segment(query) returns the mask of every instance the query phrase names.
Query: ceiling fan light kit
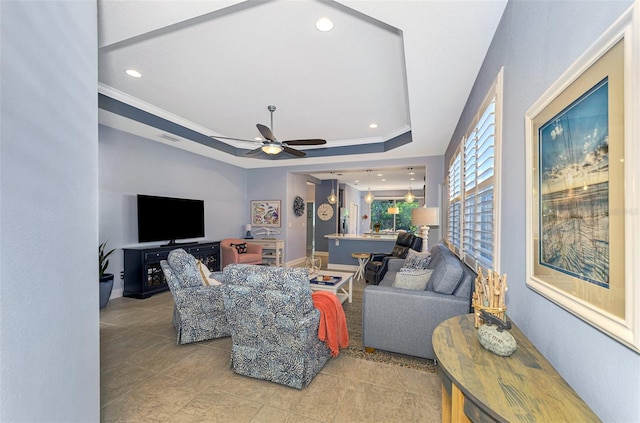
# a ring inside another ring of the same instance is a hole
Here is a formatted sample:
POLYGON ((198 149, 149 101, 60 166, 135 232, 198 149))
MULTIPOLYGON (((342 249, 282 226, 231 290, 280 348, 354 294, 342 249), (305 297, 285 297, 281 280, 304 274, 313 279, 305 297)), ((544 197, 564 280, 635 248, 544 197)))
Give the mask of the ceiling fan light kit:
POLYGON ((278 154, 283 150, 283 146, 277 143, 271 142, 267 142, 269 143, 264 143, 261 147, 262 151, 267 154, 274 155, 278 154))

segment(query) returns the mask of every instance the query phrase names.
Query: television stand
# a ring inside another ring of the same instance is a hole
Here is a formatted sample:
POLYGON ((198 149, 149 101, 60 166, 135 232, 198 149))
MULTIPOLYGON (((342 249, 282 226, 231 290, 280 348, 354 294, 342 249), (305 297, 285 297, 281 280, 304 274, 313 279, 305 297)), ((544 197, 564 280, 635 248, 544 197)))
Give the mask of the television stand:
MULTIPOLYGON (((141 299, 149 297, 156 293, 162 292, 169 289, 159 262, 167 259, 169 252, 177 248, 182 248, 178 245, 165 246, 128 248, 123 249, 124 253, 124 289, 123 296, 141 299)), ((189 243, 183 247, 187 252, 203 262, 212 272, 220 270, 220 242, 214 242, 206 241, 201 243, 189 243)))

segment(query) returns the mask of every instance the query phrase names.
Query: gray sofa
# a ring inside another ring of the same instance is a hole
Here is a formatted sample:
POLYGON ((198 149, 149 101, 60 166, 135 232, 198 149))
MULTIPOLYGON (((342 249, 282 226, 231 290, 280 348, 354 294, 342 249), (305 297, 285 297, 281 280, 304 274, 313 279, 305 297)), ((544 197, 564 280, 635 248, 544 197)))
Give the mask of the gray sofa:
POLYGON ((432 344, 432 333, 439 324, 451 317, 471 313, 471 296, 476 274, 463 263, 443 244, 436 244, 430 251, 432 256, 428 267, 434 271, 425 290, 413 290, 391 287, 396 275, 405 261, 401 259, 391 259, 388 264, 388 270, 379 285, 370 285, 365 288, 363 300, 363 346, 435 360, 432 344))

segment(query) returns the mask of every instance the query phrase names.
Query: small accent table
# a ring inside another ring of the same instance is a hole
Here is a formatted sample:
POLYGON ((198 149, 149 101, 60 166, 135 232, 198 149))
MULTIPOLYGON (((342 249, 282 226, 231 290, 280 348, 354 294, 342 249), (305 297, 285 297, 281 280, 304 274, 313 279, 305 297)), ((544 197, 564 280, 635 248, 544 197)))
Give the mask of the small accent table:
POLYGON ((363 253, 356 252, 352 253, 352 258, 358 259, 359 265, 359 266, 353 278, 360 279, 364 276, 365 267, 370 258, 370 253, 363 253))
POLYGON ((341 281, 331 285, 327 285, 312 283, 310 281, 310 287, 311 291, 326 291, 333 292, 340 300, 342 304, 348 299, 349 303, 352 303, 352 288, 354 275, 350 273, 341 272, 329 270, 319 270, 316 275, 327 276, 337 276, 342 278, 341 281), (345 285, 348 285, 348 290, 345 290, 345 285))
POLYGON ((517 349, 510 357, 502 357, 485 350, 479 343, 474 325, 474 314, 452 317, 442 323, 434 330, 432 338, 433 347, 439 366, 439 374, 442 384, 442 422, 598 422, 601 421, 513 323, 510 331, 518 345, 517 349))

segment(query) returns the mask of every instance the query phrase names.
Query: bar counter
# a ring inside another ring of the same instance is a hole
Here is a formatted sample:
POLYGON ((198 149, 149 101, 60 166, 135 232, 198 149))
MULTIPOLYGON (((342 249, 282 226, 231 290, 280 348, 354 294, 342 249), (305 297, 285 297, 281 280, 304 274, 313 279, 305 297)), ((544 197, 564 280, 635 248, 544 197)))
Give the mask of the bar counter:
POLYGON ((329 252, 328 266, 336 270, 355 271, 358 269, 358 260, 352 257, 352 253, 372 253, 377 252, 390 253, 394 246, 397 238, 397 234, 340 234, 337 233, 324 236, 329 240, 328 245, 329 252))

